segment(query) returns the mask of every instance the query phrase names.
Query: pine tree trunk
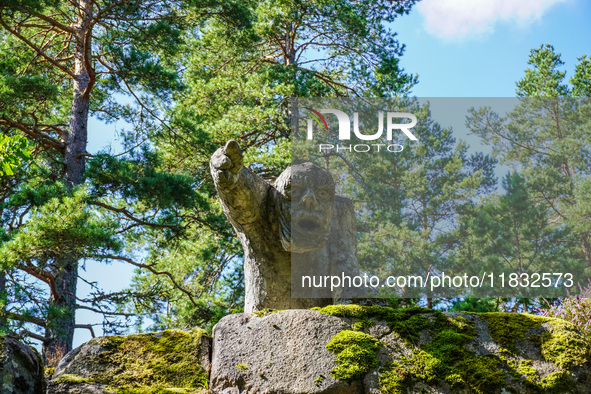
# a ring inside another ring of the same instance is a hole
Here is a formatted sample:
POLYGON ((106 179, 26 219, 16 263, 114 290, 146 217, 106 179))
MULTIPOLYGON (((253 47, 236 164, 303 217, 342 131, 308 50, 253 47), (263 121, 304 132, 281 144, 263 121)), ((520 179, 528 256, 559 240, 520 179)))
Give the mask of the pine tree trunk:
POLYGON ((46 366, 55 367, 67 352, 73 349, 73 338, 75 329, 76 295, 78 272, 78 263, 76 259, 62 259, 56 262, 60 269, 56 276, 56 286, 59 293, 58 298, 52 295, 49 300, 49 313, 45 336, 47 339, 43 346, 43 355, 46 366))
POLYGON ((6 303, 5 305, 6 297, 6 275, 4 272, 0 272, 0 334, 6 333, 8 327, 7 325, 7 321, 5 313, 6 311, 6 303))
MULTIPOLYGON (((64 155, 65 169, 65 179, 68 187, 72 189, 83 182, 83 178, 87 140, 87 133, 89 110, 89 95, 92 88, 94 78, 90 63, 91 37, 89 33, 92 28, 93 6, 92 0, 80 0, 79 5, 79 13, 77 21, 74 26, 75 32, 73 39, 75 40, 75 67, 73 85, 73 93, 68 136, 64 155)), ((60 360, 63 355, 72 349, 75 326, 76 296, 78 273, 78 260, 69 258, 65 258, 56 262, 59 269, 55 272, 57 293, 50 298, 50 311, 52 315, 46 329, 46 336, 48 340, 44 345, 44 357, 50 366, 60 360)))

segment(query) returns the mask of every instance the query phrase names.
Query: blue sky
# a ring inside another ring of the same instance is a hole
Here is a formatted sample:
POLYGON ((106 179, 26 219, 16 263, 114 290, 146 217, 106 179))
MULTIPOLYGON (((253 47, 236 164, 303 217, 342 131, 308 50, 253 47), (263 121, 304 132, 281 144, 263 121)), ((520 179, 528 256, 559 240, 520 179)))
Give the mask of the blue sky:
POLYGON ((557 52, 562 54, 568 79, 572 74, 577 58, 584 54, 591 55, 591 2, 584 0, 425 0, 418 3, 410 14, 397 19, 392 27, 398 34, 399 40, 407 46, 400 63, 408 73, 419 73, 419 83, 413 90, 413 94, 419 97, 511 97, 515 95, 515 82, 523 77, 530 50, 546 43, 552 44, 557 52))
MULTIPOLYGON (((577 58, 584 54, 591 55, 591 2, 584 0, 424 0, 416 5, 411 13, 397 19, 391 28, 398 33, 399 40, 407 46, 400 63, 407 72, 419 75, 419 84, 413 88, 413 95, 420 97, 513 97, 515 93, 515 82, 523 77, 530 49, 549 43, 562 55, 568 79, 572 74, 577 58)), ((87 261, 85 278, 96 281, 108 291, 118 291, 128 285, 133 272, 131 267, 118 263, 107 266, 87 261)), ((94 153, 111 143, 116 151, 118 142, 115 129, 123 128, 124 124, 104 125, 97 121, 92 121, 89 126, 89 152, 94 153)), ((80 322, 101 322, 99 317, 85 311, 79 311, 77 317, 80 322)), ((75 347, 91 338, 87 330, 77 330, 75 337, 75 347)), ((84 296, 88 286, 79 283, 79 295, 84 296)), ((100 327, 96 327, 97 335, 101 333, 100 327)))

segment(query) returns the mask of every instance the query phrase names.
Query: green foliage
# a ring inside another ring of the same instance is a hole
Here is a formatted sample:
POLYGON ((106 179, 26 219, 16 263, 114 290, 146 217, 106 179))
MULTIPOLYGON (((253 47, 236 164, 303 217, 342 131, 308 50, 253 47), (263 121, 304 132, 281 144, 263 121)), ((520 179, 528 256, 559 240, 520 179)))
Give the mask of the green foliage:
MULTIPOLYGON (((469 155, 466 143, 455 139, 451 129, 447 129, 433 121, 429 105, 420 103, 413 99, 401 99, 396 102, 400 109, 413 113, 417 118, 417 125, 412 128, 420 142, 404 139, 402 151, 394 154, 388 152, 371 154, 371 161, 367 156, 358 154, 321 156, 317 154, 305 159, 314 160, 318 166, 327 166, 337 181, 337 191, 354 200, 357 222, 357 247, 359 263, 362 269, 383 278, 390 276, 425 275, 435 269, 443 270, 449 267, 447 259, 457 240, 454 230, 458 225, 458 217, 463 207, 472 203, 481 195, 490 192, 496 184, 494 173, 495 160, 483 154, 469 155)), ((380 288, 380 295, 386 297, 419 297, 419 293, 408 287, 404 289, 394 288, 380 288)), ((375 142, 386 144, 390 143, 384 139, 375 142)), ((378 101, 371 104, 383 105, 378 101)), ((359 111, 363 111, 364 107, 360 106, 359 111)))
MULTIPOLYGON (((537 227, 543 230, 537 234, 557 246, 561 250, 553 254, 548 252, 540 259, 554 258, 563 272, 577 264, 579 270, 591 266, 591 252, 590 233, 587 225, 589 214, 589 206, 586 195, 582 190, 588 187, 590 177, 589 162, 591 155, 591 135, 589 127, 589 101, 584 98, 575 99, 569 96, 579 96, 589 91, 588 62, 586 56, 581 57, 571 80, 572 87, 565 83, 565 72, 558 69, 564 64, 550 44, 531 51, 528 63, 533 67, 526 70, 524 78, 517 83, 517 94, 525 99, 505 118, 487 109, 473 110, 468 122, 470 129, 492 147, 495 155, 503 162, 520 171, 521 185, 514 186, 524 190, 528 207, 523 212, 532 214, 533 218, 520 220, 524 234, 532 243, 536 239, 533 233, 535 229, 534 218, 539 217, 537 227), (540 211, 536 216, 534 210, 540 211)), ((506 201, 512 208, 515 216, 520 208, 518 200, 506 201)), ((508 184, 517 182, 507 179, 508 184)), ((508 197, 512 192, 508 189, 508 197)))
POLYGON ((581 273, 580 255, 576 252, 578 248, 577 242, 569 228, 560 228, 552 224, 551 215, 546 206, 541 204, 532 196, 531 191, 522 175, 510 172, 503 180, 505 194, 482 198, 478 204, 464 207, 461 212, 460 225, 457 231, 459 241, 454 251, 450 255, 450 267, 456 267, 457 271, 472 274, 484 272, 506 273, 507 279, 511 273, 562 272, 581 273))
POLYGON ((362 3, 345 0, 336 3, 316 0, 307 0, 303 2, 266 0, 247 3, 236 2, 245 7, 239 14, 249 18, 245 28, 228 31, 228 25, 224 19, 212 18, 189 41, 189 67, 185 75, 186 90, 178 96, 171 120, 178 132, 157 134, 158 146, 180 166, 195 172, 213 151, 216 145, 220 145, 231 139, 242 140, 247 147, 247 161, 260 163, 261 170, 275 176, 284 167, 289 149, 284 149, 290 135, 288 101, 290 97, 314 97, 332 95, 347 95, 392 96, 405 94, 416 81, 416 77, 406 75, 397 63, 404 49, 384 24, 409 11, 414 1, 392 4, 379 1, 362 3), (357 86, 356 90, 350 90, 349 86, 357 86))
POLYGON ((66 258, 85 258, 119 251, 122 246, 114 234, 115 226, 111 223, 98 217, 84 203, 85 194, 82 189, 71 197, 55 198, 50 200, 41 207, 32 209, 30 219, 16 232, 12 232, 10 241, 3 243, 0 248, 0 260, 9 267, 14 267, 20 264, 30 264, 34 261, 38 262, 39 268, 43 268, 51 261, 66 258))
POLYGON ((22 108, 52 99, 58 94, 58 86, 52 84, 46 79, 39 75, 27 76, 18 76, 14 75, 19 71, 19 65, 13 60, 4 60, 0 62, 0 115, 5 117, 14 116, 22 116, 25 114, 20 112, 22 108), (15 101, 21 104, 18 106, 14 106, 15 101))
POLYGON ((7 175, 7 176, 14 175, 13 168, 18 166, 22 160, 31 160, 31 153, 28 147, 27 140, 21 137, 16 136, 12 137, 0 134, 0 176, 7 175))
POLYGON ((117 158, 107 154, 97 154, 89 161, 86 176, 91 180, 93 187, 92 191, 93 197, 103 197, 117 194, 130 201, 139 201, 149 207, 167 209, 174 207, 181 208, 192 208, 197 205, 202 209, 209 209, 208 201, 193 190, 193 181, 187 176, 159 170, 162 161, 157 155, 146 148, 139 157, 123 158, 117 158))
MULTIPOLYGON (((158 232, 146 233, 135 242, 144 242, 147 238, 153 246, 150 250, 146 261, 156 269, 169 271, 185 289, 195 295, 196 305, 165 278, 147 273, 137 274, 129 290, 142 293, 148 292, 152 289, 158 289, 151 303, 134 303, 129 305, 132 311, 140 316, 149 316, 154 323, 150 330, 164 329, 170 327, 199 326, 210 330, 217 321, 227 314, 242 311, 243 283, 243 272, 237 258, 242 252, 237 240, 231 236, 220 206, 217 204, 212 206, 213 210, 205 216, 203 222, 190 223, 182 231, 182 236, 171 236, 167 233, 158 232)), ((142 320, 138 319, 138 327, 142 320)))
POLYGON ((526 69, 524 78, 516 83, 517 89, 517 95, 521 97, 554 97, 569 96, 570 90, 563 82, 566 72, 557 69, 565 63, 560 59, 560 54, 556 54, 552 45, 546 44, 530 51, 530 56, 528 60, 528 65, 533 65, 533 69, 526 69))
POLYGON ((591 97, 591 64, 590 66, 591 59, 586 57, 588 56, 584 55, 576 59, 580 62, 576 65, 574 74, 572 78, 571 76, 570 83, 573 85, 572 94, 575 97, 591 97))
POLYGON ((481 298, 464 298, 466 299, 457 300, 448 311, 452 312, 498 312, 500 300, 499 299, 481 298))

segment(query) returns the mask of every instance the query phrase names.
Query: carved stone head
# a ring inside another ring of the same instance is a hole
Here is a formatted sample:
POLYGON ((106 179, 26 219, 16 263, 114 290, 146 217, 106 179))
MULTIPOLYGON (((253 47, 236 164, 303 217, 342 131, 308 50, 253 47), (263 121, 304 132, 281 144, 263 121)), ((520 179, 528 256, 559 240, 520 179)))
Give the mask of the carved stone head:
POLYGON ((275 187, 280 194, 284 196, 283 202, 279 204, 279 214, 281 229, 281 242, 284 249, 296 253, 302 253, 320 249, 325 245, 329 236, 334 207, 335 188, 331 173, 311 163, 304 163, 288 167, 276 180, 275 187))

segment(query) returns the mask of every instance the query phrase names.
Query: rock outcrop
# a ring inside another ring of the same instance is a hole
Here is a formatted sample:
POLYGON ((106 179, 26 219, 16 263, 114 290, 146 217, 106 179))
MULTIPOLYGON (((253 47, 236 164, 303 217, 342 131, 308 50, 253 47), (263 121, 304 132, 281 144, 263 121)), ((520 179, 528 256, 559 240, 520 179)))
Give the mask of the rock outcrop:
POLYGON ((36 394, 43 393, 45 389, 45 384, 43 363, 40 355, 36 350, 16 340, 9 336, 0 336, 0 393, 25 394, 36 394))
POLYGON ((194 329, 190 331, 170 330, 156 333, 95 338, 67 354, 57 367, 47 391, 51 394, 88 393, 193 393, 205 392, 208 384, 208 376, 210 353, 210 342, 206 332, 200 329, 194 329))
POLYGON ((514 313, 448 314, 421 308, 395 309, 377 306, 337 305, 315 310, 288 310, 274 313, 242 314, 226 316, 214 328, 210 386, 213 393, 253 393, 270 392, 293 393, 584 393, 591 392, 590 346, 575 326, 563 320, 514 313))
MULTIPOLYGON (((143 393, 173 394, 218 393, 228 394, 251 393, 432 393, 444 394, 492 393, 591 393, 591 347, 577 327, 563 320, 516 313, 445 313, 422 308, 396 309, 380 306, 335 305, 311 310, 262 311, 225 316, 214 328, 211 340, 203 330, 195 329, 189 332, 173 330, 150 334, 96 338, 69 353, 60 363, 49 386, 48 393, 143 393)), ((39 357, 33 350, 20 349, 21 353, 29 351, 31 360, 39 357)), ((32 364, 22 370, 30 370, 32 364)))
POLYGON ((329 373, 335 366, 336 356, 327 350, 326 346, 336 334, 351 327, 348 322, 336 317, 324 315, 312 310, 287 310, 269 315, 246 313, 226 316, 214 327, 211 382, 211 390, 215 393, 260 393, 264 392, 305 393, 325 392, 330 393, 358 393, 363 388, 359 382, 350 382, 336 379, 329 373))

